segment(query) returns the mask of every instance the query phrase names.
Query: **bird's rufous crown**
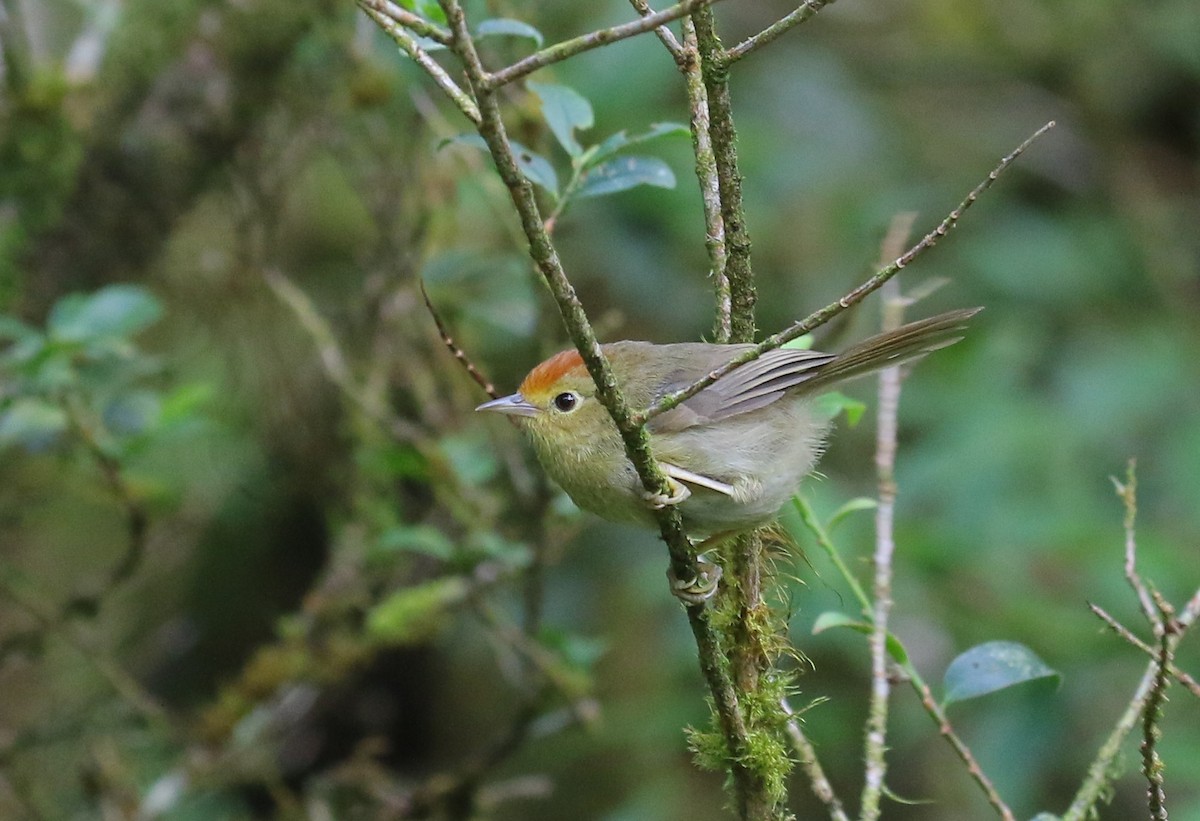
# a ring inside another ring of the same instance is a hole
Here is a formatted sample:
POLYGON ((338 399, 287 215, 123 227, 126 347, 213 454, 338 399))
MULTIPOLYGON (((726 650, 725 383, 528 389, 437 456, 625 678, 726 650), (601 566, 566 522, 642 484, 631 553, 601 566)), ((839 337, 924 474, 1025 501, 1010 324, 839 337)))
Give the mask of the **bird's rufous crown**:
POLYGON ((519 387, 520 392, 526 399, 545 393, 550 390, 555 383, 570 371, 583 367, 583 360, 576 349, 568 349, 549 358, 538 365, 528 374, 519 387))

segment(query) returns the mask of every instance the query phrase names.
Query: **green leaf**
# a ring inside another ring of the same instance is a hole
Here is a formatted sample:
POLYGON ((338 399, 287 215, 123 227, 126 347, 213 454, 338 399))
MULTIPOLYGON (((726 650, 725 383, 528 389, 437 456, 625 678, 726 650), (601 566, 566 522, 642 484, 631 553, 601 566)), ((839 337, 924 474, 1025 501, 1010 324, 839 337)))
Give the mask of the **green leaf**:
POLYGON ((673 188, 675 184, 675 177, 669 166, 663 161, 654 157, 629 156, 608 160, 588 169, 585 173, 584 181, 575 193, 577 197, 601 196, 619 192, 641 185, 647 185, 664 188, 673 188))
POLYGON ((450 577, 432 581, 395 592, 377 605, 367 614, 366 625, 368 635, 374 640, 394 644, 412 643, 429 637, 439 628, 448 610, 465 599, 470 587, 464 579, 457 577, 450 577))
MULTIPOLYGON (((813 626, 812 633, 816 635, 826 630, 839 627, 845 627, 867 635, 871 635, 873 628, 871 624, 853 618, 837 611, 826 611, 818 616, 813 626)), ((889 632, 886 638, 886 644, 889 655, 900 665, 908 665, 909 661, 906 650, 900 641, 894 635, 889 632)))
POLYGON ((60 299, 51 310, 47 323, 50 336, 62 342, 84 342, 130 336, 158 320, 163 311, 157 299, 142 287, 132 285, 119 284, 105 287, 90 295, 72 294, 60 299))
POLYGON ((691 133, 687 126, 679 123, 669 122, 652 124, 645 133, 634 135, 629 135, 623 130, 612 135, 590 151, 588 155, 588 165, 596 164, 605 159, 630 146, 667 136, 679 136, 690 137, 691 133))
POLYGON ((446 535, 436 528, 428 525, 418 525, 414 526, 399 526, 391 528, 381 535, 377 545, 380 551, 389 554, 400 552, 414 552, 445 560, 451 559, 456 552, 453 544, 446 535))
POLYGON ((1047 666, 1033 651, 1018 642, 994 641, 976 646, 966 651, 953 660, 947 669, 944 678, 944 705, 985 695, 1029 681, 1051 678, 1060 679, 1060 674, 1047 666))
POLYGON ((595 123, 592 107, 586 98, 567 86, 530 81, 526 84, 528 89, 540 99, 543 113, 549 127, 562 147, 574 158, 583 154, 583 149, 574 136, 575 129, 587 130, 595 123))
POLYGON ((544 38, 538 29, 522 21, 508 18, 495 18, 482 21, 476 29, 476 37, 493 36, 497 35, 523 37, 534 41, 539 48, 544 44, 544 38))
POLYGON ((68 427, 68 418, 66 412, 60 407, 47 401, 31 397, 21 397, 12 402, 0 415, 0 447, 18 444, 30 449, 38 449, 47 445, 68 427))
POLYGON ((401 6, 435 23, 444 25, 448 22, 445 14, 437 0, 399 0, 401 6))
POLYGON ((867 407, 865 403, 836 391, 830 391, 815 397, 814 406, 817 412, 826 418, 831 420, 837 417, 841 412, 845 412, 848 426, 852 428, 859 422, 867 407))
POLYGON ((866 510, 872 510, 877 508, 878 504, 877 500, 867 497, 857 497, 846 502, 834 512, 828 521, 826 526, 827 530, 832 531, 836 525, 853 513, 866 510))
MULTIPOLYGON (((556 197, 558 196, 558 184, 557 175, 552 165, 546 158, 515 141, 510 141, 516 162, 522 173, 531 182, 548 191, 556 197)), ((463 134, 441 141, 437 146, 438 150, 450 144, 459 144, 478 148, 486 152, 489 151, 487 144, 479 134, 463 134)))

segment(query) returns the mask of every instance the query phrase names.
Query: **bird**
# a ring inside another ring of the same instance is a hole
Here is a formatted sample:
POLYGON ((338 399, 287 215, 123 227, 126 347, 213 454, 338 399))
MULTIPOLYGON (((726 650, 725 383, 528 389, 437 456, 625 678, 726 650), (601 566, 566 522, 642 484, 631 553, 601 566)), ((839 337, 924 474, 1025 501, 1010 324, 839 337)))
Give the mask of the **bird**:
MULTIPOLYGON (((603 403, 577 349, 568 349, 548 358, 530 371, 515 393, 483 403, 476 410, 514 417, 527 435, 544 470, 579 507, 610 521, 655 527, 654 508, 678 504, 685 531, 692 540, 708 545, 772 522, 823 453, 831 422, 812 400, 841 382, 917 358, 961 340, 967 321, 982 309, 968 308, 936 315, 872 336, 837 354, 797 348, 774 348, 732 370, 675 407, 646 422, 652 452, 668 480, 669 494, 648 493, 626 455, 622 438, 603 403)), ((600 347, 629 406, 643 409, 697 381, 755 347, 751 344, 691 342, 659 344, 642 341, 617 341, 600 347)), ((676 593, 687 593, 690 581, 679 583, 676 593)))

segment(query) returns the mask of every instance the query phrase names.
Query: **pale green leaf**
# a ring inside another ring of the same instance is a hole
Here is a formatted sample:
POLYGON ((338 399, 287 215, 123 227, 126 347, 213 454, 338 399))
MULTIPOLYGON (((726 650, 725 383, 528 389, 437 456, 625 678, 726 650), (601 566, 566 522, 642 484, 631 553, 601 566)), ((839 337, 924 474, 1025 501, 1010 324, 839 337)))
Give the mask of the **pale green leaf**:
POLYGON ((586 130, 592 127, 594 120, 593 110, 587 99, 567 86, 529 81, 526 87, 541 100, 543 114, 549 127, 562 147, 573 157, 578 157, 583 153, 583 149, 575 137, 575 130, 586 130))
POLYGON ((675 184, 674 174, 664 161, 653 157, 630 156, 614 158, 601 163, 587 170, 582 184, 576 191, 576 197, 590 197, 612 194, 642 185, 647 185, 664 188, 673 188, 675 184))
MULTIPOLYGON (((836 611, 826 611, 818 616, 814 623, 812 631, 815 635, 832 628, 843 627, 851 629, 869 636, 873 631, 872 625, 836 611)), ((889 655, 900 665, 909 665, 909 660, 903 644, 894 635, 889 632, 886 638, 886 645, 889 655)))
POLYGON ((512 36, 521 37, 533 40, 539 48, 544 44, 544 38, 540 31, 532 26, 522 21, 508 18, 494 18, 485 20, 478 25, 476 32, 476 37, 495 36, 512 36))
POLYGON ((982 696, 1026 682, 1043 679, 1060 679, 1060 674, 1048 666, 1029 648, 1019 643, 1003 641, 994 641, 978 645, 966 651, 954 659, 947 669, 944 678, 944 705, 982 696))

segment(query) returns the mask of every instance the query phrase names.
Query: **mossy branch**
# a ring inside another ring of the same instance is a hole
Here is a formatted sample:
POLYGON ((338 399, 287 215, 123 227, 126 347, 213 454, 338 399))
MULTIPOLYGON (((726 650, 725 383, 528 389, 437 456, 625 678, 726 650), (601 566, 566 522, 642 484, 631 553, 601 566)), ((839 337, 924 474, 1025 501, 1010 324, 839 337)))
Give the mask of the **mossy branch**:
MULTIPOLYGON (((487 86, 487 75, 469 31, 464 12, 456 0, 438 0, 450 23, 451 49, 461 61, 480 113, 479 131, 508 190, 529 246, 529 253, 552 293, 569 334, 597 388, 597 397, 608 411, 621 435, 630 460, 647 490, 657 493, 668 492, 666 479, 650 451, 649 437, 642 423, 635 422, 633 413, 621 391, 598 342, 588 318, 564 270, 546 228, 530 182, 520 172, 503 123, 495 89, 487 86)), ((747 730, 738 701, 738 695, 721 654, 720 641, 702 604, 686 608, 697 647, 701 669, 709 687, 722 732, 733 753, 732 772, 739 803, 745 800, 751 784, 745 767, 736 760, 748 745, 747 730)), ((680 512, 671 505, 655 513, 662 536, 668 547, 673 570, 680 579, 697 575, 690 543, 683 530, 680 512)))

